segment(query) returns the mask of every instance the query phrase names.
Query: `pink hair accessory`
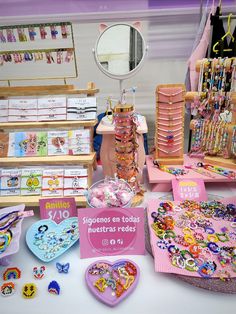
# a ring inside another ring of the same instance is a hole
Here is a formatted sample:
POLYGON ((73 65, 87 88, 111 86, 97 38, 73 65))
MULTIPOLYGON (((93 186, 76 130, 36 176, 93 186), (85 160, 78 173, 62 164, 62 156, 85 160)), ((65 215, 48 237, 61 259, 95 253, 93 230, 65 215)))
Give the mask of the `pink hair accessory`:
POLYGON ((97 182, 91 186, 88 192, 88 204, 92 207, 98 208, 105 207, 127 207, 130 203, 130 202, 134 195, 133 191, 129 184, 123 180, 115 178, 116 179, 110 178, 104 178, 106 179, 97 182))

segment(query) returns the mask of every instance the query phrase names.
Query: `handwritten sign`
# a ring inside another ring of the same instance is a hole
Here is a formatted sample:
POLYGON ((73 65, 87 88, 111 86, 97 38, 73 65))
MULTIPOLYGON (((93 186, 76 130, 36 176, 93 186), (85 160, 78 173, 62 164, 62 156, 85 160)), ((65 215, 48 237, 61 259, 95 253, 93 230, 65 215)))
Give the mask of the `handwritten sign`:
POLYGON ((204 181, 201 179, 172 179, 172 185, 173 191, 174 201, 182 201, 187 199, 190 200, 201 201, 205 201, 207 200, 207 196, 205 188, 204 181))
POLYGON ((50 219, 58 223, 70 217, 75 217, 77 216, 77 212, 75 200, 74 198, 50 198, 46 199, 41 199, 39 200, 40 210, 40 215, 41 219, 50 219))
POLYGON ((92 208, 80 208, 78 211, 80 238, 80 254, 81 258, 101 256, 126 255, 141 255, 145 254, 144 217, 144 208, 101 208, 96 209, 92 208))

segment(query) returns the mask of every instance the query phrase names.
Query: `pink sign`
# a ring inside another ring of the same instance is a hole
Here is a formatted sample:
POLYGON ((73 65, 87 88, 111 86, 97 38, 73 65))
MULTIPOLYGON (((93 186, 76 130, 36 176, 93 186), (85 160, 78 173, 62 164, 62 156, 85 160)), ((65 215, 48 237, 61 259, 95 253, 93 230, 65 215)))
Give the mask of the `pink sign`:
POLYGON ((39 200, 40 210, 40 215, 41 219, 50 219, 58 223, 70 217, 75 217, 77 216, 77 212, 75 200, 74 198, 50 198, 46 199, 41 199, 39 200))
POLYGON ((206 193, 204 181, 201 179, 172 179, 172 184, 174 201, 183 201, 187 199, 189 200, 202 201, 207 201, 207 195, 206 193))
POLYGON ((126 255, 145 255, 144 217, 144 208, 79 208, 78 211, 80 238, 80 254, 81 258, 85 258, 101 256, 126 255))

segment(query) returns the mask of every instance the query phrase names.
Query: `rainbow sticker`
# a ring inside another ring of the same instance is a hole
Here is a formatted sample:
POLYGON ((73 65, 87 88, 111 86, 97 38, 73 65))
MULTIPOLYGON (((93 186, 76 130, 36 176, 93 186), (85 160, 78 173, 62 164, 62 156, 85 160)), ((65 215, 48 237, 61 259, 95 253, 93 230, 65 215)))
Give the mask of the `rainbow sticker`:
POLYGON ((8 268, 4 271, 3 275, 3 279, 4 281, 14 279, 19 279, 21 276, 21 271, 16 267, 12 267, 14 268, 8 268))

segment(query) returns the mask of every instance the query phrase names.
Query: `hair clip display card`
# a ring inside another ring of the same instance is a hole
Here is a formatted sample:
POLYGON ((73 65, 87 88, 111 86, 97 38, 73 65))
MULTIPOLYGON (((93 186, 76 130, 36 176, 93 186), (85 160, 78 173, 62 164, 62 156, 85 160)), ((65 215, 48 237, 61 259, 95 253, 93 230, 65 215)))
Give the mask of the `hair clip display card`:
POLYGON ((2 169, 1 172, 1 196, 13 196, 20 195, 20 184, 21 178, 20 180, 21 174, 21 170, 17 169, 2 169))
POLYGON ((36 169, 30 168, 32 169, 22 169, 21 178, 21 195, 41 195, 42 181, 42 169, 36 169))
POLYGON ((27 132, 16 132, 15 135, 15 157, 22 157, 26 156, 27 149, 28 143, 27 132))
POLYGON ((42 196, 63 196, 63 182, 64 170, 62 169, 45 169, 43 170, 42 187, 42 196))
POLYGON ((97 108, 96 97, 92 97, 82 98, 76 97, 78 98, 68 98, 67 101, 67 120, 91 120, 96 119, 97 113, 97 108))
POLYGON ((88 188, 88 173, 87 169, 80 168, 82 169, 65 169, 64 172, 64 196, 73 196, 84 195, 85 190, 88 188))
POLYGON ((7 133, 0 133, 0 157, 7 157, 8 155, 8 150, 9 138, 9 134, 7 133))
POLYGON ((9 134, 8 149, 8 157, 14 157, 15 155, 15 134, 14 132, 10 132, 9 134))
POLYGON ((72 130, 68 131, 69 143, 69 154, 72 155, 89 154, 91 150, 90 147, 90 130, 88 129, 79 129, 77 130, 72 130))
POLYGON ((11 122, 19 122, 23 121, 28 122, 33 121, 37 121, 37 99, 29 98, 24 99, 19 98, 21 99, 9 99, 9 110, 8 115, 9 113, 8 121, 11 122))
POLYGON ((43 131, 41 132, 37 132, 37 156, 42 156, 40 157, 47 156, 48 152, 48 137, 47 132, 43 132, 43 131))
POLYGON ((8 100, 4 100, 0 99, 0 122, 8 122, 8 100))
POLYGON ((52 131, 48 132, 48 156, 57 155, 68 155, 68 131, 52 131))
POLYGON ((37 133, 35 132, 27 132, 26 137, 27 135, 27 145, 26 156, 37 156, 37 133))
POLYGON ((51 97, 49 98, 39 98, 38 101, 38 120, 41 121, 49 121, 62 120, 66 120, 66 97, 51 97))
POLYGON ((74 244, 78 241, 79 237, 78 221, 78 217, 71 217, 64 220, 58 224, 50 219, 40 220, 33 224, 28 230, 26 234, 26 242, 31 252, 44 262, 50 262, 64 253, 74 244))

